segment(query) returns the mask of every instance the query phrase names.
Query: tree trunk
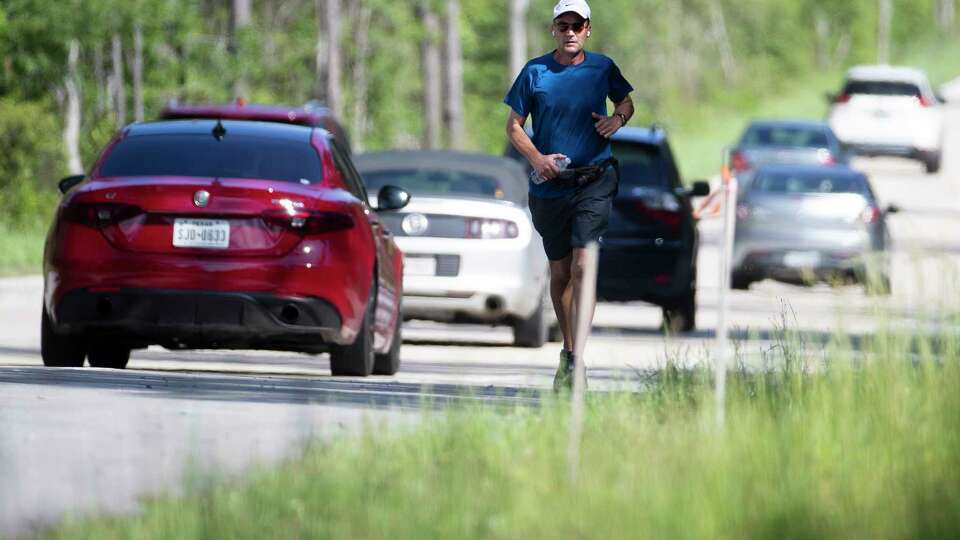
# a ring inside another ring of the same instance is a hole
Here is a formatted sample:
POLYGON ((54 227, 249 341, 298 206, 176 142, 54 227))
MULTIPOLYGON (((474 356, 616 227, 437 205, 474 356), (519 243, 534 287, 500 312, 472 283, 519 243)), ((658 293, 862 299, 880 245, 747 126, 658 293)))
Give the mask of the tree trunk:
POLYGON ((68 169, 71 174, 80 174, 84 172, 80 155, 79 144, 81 116, 81 107, 78 82, 78 63, 80 47, 78 41, 72 39, 69 44, 67 74, 64 81, 65 95, 65 106, 63 140, 68 160, 68 169))
POLYGON ((352 79, 354 98, 352 114, 352 130, 353 150, 358 153, 363 152, 368 122, 367 118, 368 114, 367 102, 368 96, 368 74, 367 67, 370 47, 369 42, 369 28, 372 16, 372 11, 370 7, 363 4, 362 0, 354 0, 353 6, 354 14, 351 18, 354 24, 353 35, 356 53, 352 71, 352 79))
POLYGON ((338 119, 342 116, 343 109, 341 87, 341 62, 342 52, 340 46, 339 27, 341 7, 340 0, 325 0, 326 38, 326 69, 327 73, 326 86, 327 105, 338 119))
POLYGON ((530 0, 509 0, 509 24, 510 46, 509 72, 508 77, 511 82, 515 79, 525 64, 528 60, 528 50, 526 26, 526 16, 530 0))
POLYGON ((423 147, 429 149, 437 148, 440 142, 442 103, 441 64, 440 52, 437 41, 440 30, 439 18, 427 5, 420 5, 420 18, 424 26, 424 35, 421 44, 424 83, 423 100, 423 107, 425 123, 423 138, 423 147))
POLYGON ((887 64, 890 60, 890 51, 891 29, 894 9, 892 0, 879 0, 878 19, 877 58, 877 62, 881 64, 887 64))
POLYGON ((94 78, 96 89, 95 112, 99 115, 109 110, 110 106, 110 91, 109 80, 106 73, 104 56, 102 46, 98 43, 94 49, 94 56, 93 60, 94 64, 94 78))
POLYGON ((143 47, 142 30, 139 24, 134 27, 134 51, 131 65, 134 108, 134 119, 140 123, 144 120, 143 72, 143 47))
POLYGON ((935 12, 936 22, 939 28, 944 31, 950 30, 954 24, 956 13, 955 0, 937 0, 935 12))
POLYGON ((465 141, 463 103, 464 99, 463 78, 463 57, 459 23, 461 14, 459 0, 447 0, 445 43, 445 118, 450 147, 456 149, 463 149, 465 141))
POLYGON ((730 86, 736 83, 738 76, 738 70, 736 60, 726 27, 725 18, 722 6, 718 0, 711 0, 709 4, 712 32, 715 41, 719 48, 721 66, 725 83, 730 86))
POLYGON ((235 97, 241 97, 247 95, 247 87, 245 70, 242 64, 241 52, 238 35, 251 25, 252 21, 252 0, 232 0, 231 7, 231 15, 230 36, 228 42, 228 48, 231 54, 237 62, 237 66, 236 77, 233 82, 233 93, 235 97))
POLYGON ((325 12, 325 0, 315 0, 315 14, 317 21, 317 37, 315 49, 315 94, 318 100, 325 105, 329 104, 327 93, 327 79, 328 75, 327 64, 327 22, 325 12))
POLYGON ((119 34, 113 34, 112 41, 112 66, 113 70, 112 79, 112 93, 116 115, 115 125, 119 129, 126 125, 127 119, 127 109, 124 76, 122 46, 119 34))

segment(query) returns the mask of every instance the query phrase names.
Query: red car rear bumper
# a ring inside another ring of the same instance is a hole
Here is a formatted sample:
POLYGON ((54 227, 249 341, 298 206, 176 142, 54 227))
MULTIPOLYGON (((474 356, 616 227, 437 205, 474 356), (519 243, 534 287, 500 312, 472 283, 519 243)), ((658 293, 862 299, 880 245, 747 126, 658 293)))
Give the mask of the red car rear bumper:
POLYGON ((71 225, 58 227, 48 248, 45 263, 45 303, 58 331, 96 336, 124 336, 131 344, 197 348, 256 348, 323 352, 332 344, 351 344, 359 326, 369 292, 372 268, 336 256, 339 240, 307 239, 283 257, 205 257, 125 252, 112 246, 97 229, 71 225))

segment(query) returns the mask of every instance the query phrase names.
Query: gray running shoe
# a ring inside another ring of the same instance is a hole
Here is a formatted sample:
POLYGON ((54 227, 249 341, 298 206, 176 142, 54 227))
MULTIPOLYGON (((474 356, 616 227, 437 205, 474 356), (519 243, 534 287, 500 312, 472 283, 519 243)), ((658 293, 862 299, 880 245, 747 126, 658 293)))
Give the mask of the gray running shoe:
POLYGON ((560 350, 560 362, 554 377, 553 387, 556 392, 564 390, 572 391, 574 372, 574 354, 565 350, 560 350))

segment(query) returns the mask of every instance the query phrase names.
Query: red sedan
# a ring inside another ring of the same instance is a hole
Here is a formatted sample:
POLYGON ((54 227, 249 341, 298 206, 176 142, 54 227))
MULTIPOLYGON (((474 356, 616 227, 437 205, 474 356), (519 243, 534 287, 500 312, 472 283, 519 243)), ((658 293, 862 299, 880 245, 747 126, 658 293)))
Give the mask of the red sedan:
POLYGON ((107 147, 87 177, 69 177, 59 183, 64 196, 46 241, 44 260, 45 289, 42 322, 42 356, 46 366, 82 366, 85 358, 95 367, 125 368, 131 350, 157 344, 173 349, 196 348, 265 349, 330 353, 333 375, 394 374, 399 368, 402 255, 377 213, 403 208, 410 194, 391 185, 379 190, 377 208, 373 208, 348 152, 330 132, 318 127, 244 120, 194 119, 134 124, 123 130, 107 147))

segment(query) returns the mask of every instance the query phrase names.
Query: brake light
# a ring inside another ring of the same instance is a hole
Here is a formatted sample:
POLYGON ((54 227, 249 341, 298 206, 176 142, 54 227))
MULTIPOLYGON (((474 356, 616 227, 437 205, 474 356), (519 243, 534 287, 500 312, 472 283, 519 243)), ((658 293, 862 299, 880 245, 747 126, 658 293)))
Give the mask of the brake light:
POLYGON ((120 203, 74 203, 64 208, 62 218, 68 222, 101 228, 127 220, 143 213, 142 209, 135 205, 120 203))
POLYGON ((843 104, 849 102, 851 98, 850 94, 844 92, 839 94, 834 97, 833 102, 835 104, 843 104))
POLYGON ((751 208, 748 204, 744 203, 738 203, 736 210, 736 214, 738 219, 744 220, 749 218, 751 214, 751 208))
POLYGON ((828 149, 819 149, 817 153, 817 157, 819 162, 823 165, 832 165, 836 164, 836 160, 832 154, 828 149))
POLYGON ((731 165, 735 172, 744 172, 752 169, 752 166, 741 151, 735 151, 731 157, 731 165))
POLYGON ((473 218, 466 218, 466 223, 465 238, 492 239, 496 239, 515 238, 520 234, 516 223, 512 221, 499 219, 473 218))
POLYGON ((924 96, 918 96, 915 98, 921 107, 931 107, 933 104, 931 100, 924 96))
POLYGON ((873 224, 879 221, 881 214, 880 209, 874 206, 869 206, 862 212, 861 217, 862 221, 866 224, 873 224))
POLYGON ((633 208, 642 215, 659 222, 671 228, 675 228, 679 226, 682 220, 682 216, 680 204, 672 194, 665 193, 658 196, 648 197, 633 201, 633 208))
POLYGON ((315 235, 349 229, 354 226, 354 220, 350 214, 333 211, 299 211, 291 212, 281 209, 265 212, 263 218, 267 223, 307 235, 315 235))

